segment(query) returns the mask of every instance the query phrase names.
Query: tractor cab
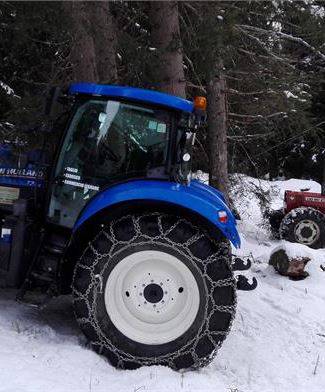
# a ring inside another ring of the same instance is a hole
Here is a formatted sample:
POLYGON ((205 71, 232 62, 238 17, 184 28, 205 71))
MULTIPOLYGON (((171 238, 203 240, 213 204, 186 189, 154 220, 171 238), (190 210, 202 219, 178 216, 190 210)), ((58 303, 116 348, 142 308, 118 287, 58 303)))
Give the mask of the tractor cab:
POLYGON ((184 184, 188 179, 192 141, 195 129, 195 116, 192 102, 152 91, 112 86, 101 86, 89 84, 75 84, 70 87, 67 95, 74 99, 73 112, 62 140, 53 174, 47 218, 52 223, 69 228, 73 227, 81 210, 95 194, 113 184, 133 179, 154 179, 167 180, 176 179, 184 184))

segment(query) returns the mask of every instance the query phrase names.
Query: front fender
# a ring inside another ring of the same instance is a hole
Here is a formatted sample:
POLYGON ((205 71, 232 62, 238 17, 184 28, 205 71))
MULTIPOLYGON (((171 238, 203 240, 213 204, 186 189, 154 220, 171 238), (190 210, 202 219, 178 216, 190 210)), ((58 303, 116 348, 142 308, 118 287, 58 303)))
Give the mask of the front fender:
POLYGON ((185 185, 173 182, 154 180, 132 180, 121 184, 117 184, 102 191, 92 198, 80 214, 74 227, 75 232, 81 225, 97 213, 108 207, 129 201, 149 200, 153 201, 169 203, 186 208, 200 215, 208 220, 218 228, 223 233, 225 237, 231 241, 234 246, 238 248, 240 245, 240 239, 236 227, 236 221, 232 213, 226 204, 222 195, 220 192, 209 186, 194 180, 189 185, 185 185), (222 210, 226 211, 228 216, 228 220, 225 224, 218 220, 218 212, 222 210))

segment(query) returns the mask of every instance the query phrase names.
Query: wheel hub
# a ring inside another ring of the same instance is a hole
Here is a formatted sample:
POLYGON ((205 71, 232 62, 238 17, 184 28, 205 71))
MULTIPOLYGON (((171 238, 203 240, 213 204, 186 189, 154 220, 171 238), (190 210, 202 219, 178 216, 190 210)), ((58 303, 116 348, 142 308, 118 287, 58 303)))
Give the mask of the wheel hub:
POLYGON ((143 295, 146 301, 150 303, 157 303, 161 301, 163 299, 164 295, 163 289, 158 285, 154 283, 147 285, 144 290, 143 295))
POLYGON ((294 232, 295 232, 295 236, 298 242, 299 242, 306 245, 311 245, 316 241, 319 239, 320 231, 319 227, 314 221, 310 220, 301 220, 296 226, 294 232))
POLYGON ((302 237, 307 238, 307 239, 311 237, 313 234, 313 232, 310 227, 303 227, 301 231, 301 233, 302 237))
POLYGON ((188 330, 196 318, 200 302, 200 296, 196 279, 188 267, 179 259, 167 253, 159 251, 139 251, 124 258, 112 269, 107 281, 105 291, 105 303, 107 312, 115 327, 126 336, 135 341, 146 344, 162 344, 176 339, 188 330))

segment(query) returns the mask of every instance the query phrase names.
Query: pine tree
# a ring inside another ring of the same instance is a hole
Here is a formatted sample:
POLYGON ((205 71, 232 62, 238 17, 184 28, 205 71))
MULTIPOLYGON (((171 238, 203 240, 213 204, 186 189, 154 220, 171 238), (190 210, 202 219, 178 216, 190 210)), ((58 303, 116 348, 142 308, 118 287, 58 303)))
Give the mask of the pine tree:
POLYGON ((186 86, 183 65, 182 43, 180 39, 178 8, 177 2, 151 1, 149 8, 149 19, 151 27, 151 43, 156 53, 156 61, 152 63, 155 75, 159 85, 159 89, 165 92, 182 97, 186 97, 185 86, 186 86))

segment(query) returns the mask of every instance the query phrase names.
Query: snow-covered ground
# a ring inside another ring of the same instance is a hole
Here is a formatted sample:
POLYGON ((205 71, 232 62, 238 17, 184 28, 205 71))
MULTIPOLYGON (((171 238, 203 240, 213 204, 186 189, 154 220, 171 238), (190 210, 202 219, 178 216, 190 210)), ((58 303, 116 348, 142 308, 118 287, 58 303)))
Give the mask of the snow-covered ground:
POLYGON ((270 240, 267 229, 263 224, 260 206, 255 195, 260 186, 275 208, 282 204, 284 189, 311 188, 311 191, 319 191, 321 187, 317 183, 296 180, 272 182, 262 181, 250 178, 242 178, 244 186, 234 188, 233 197, 242 216, 239 228, 242 239, 242 247, 236 254, 251 255, 254 262, 249 274, 257 277, 259 285, 254 292, 238 292, 238 309, 236 319, 231 332, 214 361, 207 368, 194 372, 178 373, 163 367, 145 367, 135 371, 119 371, 110 366, 105 359, 92 352, 87 346, 75 322, 69 297, 58 298, 42 311, 25 307, 14 302, 14 292, 6 290, 0 293, 0 392, 94 392, 98 391, 139 392, 150 391, 203 392, 321 392, 325 391, 325 274, 319 266, 325 262, 325 250, 306 250, 313 260, 306 265, 311 276, 302 281, 292 281, 275 273, 267 263, 269 255, 280 242, 270 240))

